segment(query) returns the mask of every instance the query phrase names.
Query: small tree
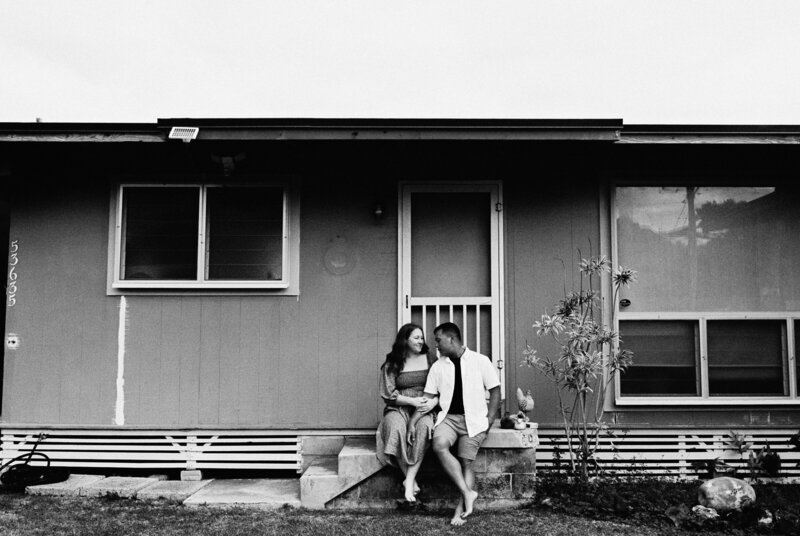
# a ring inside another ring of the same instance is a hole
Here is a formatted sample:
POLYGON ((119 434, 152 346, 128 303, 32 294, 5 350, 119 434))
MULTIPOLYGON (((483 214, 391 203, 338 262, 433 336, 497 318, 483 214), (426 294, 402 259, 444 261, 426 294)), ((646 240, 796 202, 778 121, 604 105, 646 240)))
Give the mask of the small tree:
MULTIPOLYGON (((580 285, 579 290, 567 293, 565 285, 565 297, 556 304, 552 316, 546 313, 533 325, 539 337, 552 337, 558 346, 558 355, 540 357, 535 349, 526 343, 523 364, 536 369, 554 384, 567 442, 570 473, 582 479, 588 479, 591 468, 598 468, 595 456, 601 433, 608 428, 603 419, 605 396, 617 373, 622 373, 632 362, 632 352, 619 349, 620 335, 613 329, 616 324, 616 307, 612 307, 612 315, 605 327, 600 324, 600 296, 597 290, 598 280, 604 272, 611 272, 611 262, 604 256, 597 258, 583 259, 579 265, 580 285)), ((620 288, 636 281, 637 272, 621 266, 612 273, 613 304, 617 304, 620 288)))

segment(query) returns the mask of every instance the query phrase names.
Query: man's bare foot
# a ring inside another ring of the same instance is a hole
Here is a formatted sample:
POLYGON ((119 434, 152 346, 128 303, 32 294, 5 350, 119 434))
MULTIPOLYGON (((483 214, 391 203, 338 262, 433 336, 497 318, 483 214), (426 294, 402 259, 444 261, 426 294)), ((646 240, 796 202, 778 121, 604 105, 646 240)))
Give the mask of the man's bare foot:
POLYGON ((467 520, 460 516, 456 516, 451 519, 450 524, 454 526, 460 526, 465 524, 467 520))
POLYGON ((464 510, 460 517, 463 519, 465 519, 473 513, 474 504, 478 497, 478 493, 473 490, 469 490, 463 497, 464 510))
POLYGON ((460 526, 466 523, 466 520, 462 517, 464 512, 463 499, 459 501, 459 502, 455 510, 454 515, 450 522, 451 525, 456 526, 460 526))
POLYGON ((420 488, 416 481, 414 481, 413 486, 413 494, 416 495, 420 493, 420 488))
POLYGON ((412 502, 416 501, 414 488, 418 488, 415 481, 407 479, 403 481, 404 489, 404 496, 407 502, 412 502))

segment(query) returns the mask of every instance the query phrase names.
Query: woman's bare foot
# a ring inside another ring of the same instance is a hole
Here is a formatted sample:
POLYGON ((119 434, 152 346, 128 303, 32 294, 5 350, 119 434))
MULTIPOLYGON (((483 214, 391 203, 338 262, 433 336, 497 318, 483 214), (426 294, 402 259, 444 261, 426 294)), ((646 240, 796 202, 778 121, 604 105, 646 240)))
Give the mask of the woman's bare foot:
POLYGON ((412 502, 416 501, 415 494, 415 487, 418 491, 418 486, 416 486, 416 482, 413 480, 410 481, 407 479, 403 481, 404 489, 404 496, 407 502, 412 502))
POLYGON ((470 490, 463 496, 464 510, 460 517, 463 519, 465 519, 473 513, 474 504, 478 497, 478 493, 474 490, 470 490))
POLYGON ((463 499, 459 501, 459 502, 455 510, 454 515, 450 522, 451 525, 456 526, 460 526, 466 523, 466 521, 463 517, 464 508, 463 503, 463 499))
POLYGON ((420 488, 416 481, 414 481, 413 488, 413 494, 416 495, 420 493, 420 488))

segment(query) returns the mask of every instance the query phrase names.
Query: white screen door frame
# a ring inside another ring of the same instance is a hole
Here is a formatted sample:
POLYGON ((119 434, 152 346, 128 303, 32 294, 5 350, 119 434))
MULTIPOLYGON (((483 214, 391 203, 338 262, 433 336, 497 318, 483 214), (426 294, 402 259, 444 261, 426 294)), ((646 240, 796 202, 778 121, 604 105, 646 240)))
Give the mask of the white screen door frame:
MULTIPOLYGON (((463 332, 463 337, 471 349, 490 356, 497 369, 501 384, 501 397, 505 399, 504 349, 503 256, 503 236, 502 183, 498 181, 483 181, 464 183, 447 182, 425 183, 401 182, 399 186, 398 235, 398 320, 401 325, 412 321, 412 310, 417 321, 421 316, 423 326, 437 325, 447 321, 457 321, 463 332), (490 295, 415 297, 412 291, 411 256, 412 240, 411 210, 412 193, 487 193, 489 198, 486 208, 490 221, 489 244, 490 295), (489 318, 491 336, 482 338, 480 333, 486 333, 485 321, 481 330, 482 318, 489 318)), ((426 332, 426 339, 433 340, 433 334, 426 332)))

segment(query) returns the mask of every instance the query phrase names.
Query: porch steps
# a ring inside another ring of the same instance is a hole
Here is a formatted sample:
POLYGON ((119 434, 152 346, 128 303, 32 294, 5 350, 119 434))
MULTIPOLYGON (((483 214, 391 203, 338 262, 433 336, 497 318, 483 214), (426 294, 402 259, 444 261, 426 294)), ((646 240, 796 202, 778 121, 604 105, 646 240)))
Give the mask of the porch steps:
POLYGON ((342 449, 336 458, 322 456, 316 459, 306 470, 300 478, 300 497, 302 506, 307 508, 316 509, 323 509, 326 503, 379 471, 382 467, 376 456, 375 442, 374 437, 347 438, 342 449))

